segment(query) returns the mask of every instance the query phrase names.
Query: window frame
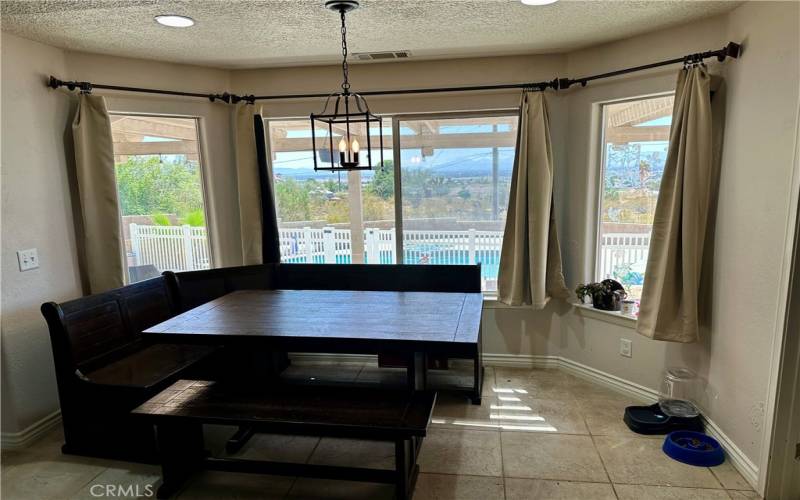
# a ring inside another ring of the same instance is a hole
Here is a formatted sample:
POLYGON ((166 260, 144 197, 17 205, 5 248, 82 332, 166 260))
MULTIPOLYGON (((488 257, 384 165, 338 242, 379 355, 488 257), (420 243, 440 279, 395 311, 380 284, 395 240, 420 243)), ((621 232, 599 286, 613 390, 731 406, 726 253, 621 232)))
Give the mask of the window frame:
MULTIPOLYGON (((391 124, 391 142, 388 149, 392 150, 394 182, 394 218, 396 235, 395 246, 396 264, 404 264, 402 195, 401 164, 401 144, 400 121, 427 119, 431 120, 442 119, 477 118, 483 118, 515 116, 519 120, 520 109, 516 107, 512 108, 496 108, 484 110, 451 111, 439 112, 425 112, 386 114, 376 113, 384 120, 389 120, 391 124)), ((294 116, 268 116, 264 118, 267 143, 266 153, 271 158, 272 153, 271 149, 270 122, 298 120, 310 120, 307 116, 302 117, 294 116)), ((481 291, 486 298, 492 298, 497 296, 497 291, 481 291)), ((517 131, 519 130, 519 122, 517 122, 517 131)), ((517 133, 517 143, 519 138, 517 133)), ((385 144, 383 149, 387 149, 385 144)))
POLYGON ((609 105, 652 99, 662 97, 675 96, 675 90, 666 91, 595 102, 593 106, 598 112, 591 115, 597 115, 595 123, 595 146, 598 152, 594 154, 594 161, 598 161, 595 171, 597 176, 593 221, 593 228, 594 244, 592 248, 594 253, 591 281, 600 280, 599 274, 601 263, 601 221, 605 175, 606 156, 605 135, 606 110, 609 105))
MULTIPOLYGON (((216 260, 214 249, 212 234, 212 221, 209 211, 209 191, 205 168, 205 156, 203 137, 204 118, 201 116, 164 113, 156 113, 121 111, 109 110, 109 116, 128 116, 143 117, 189 119, 194 120, 196 137, 201 191, 203 199, 203 211, 205 219, 206 236, 208 248, 209 264, 209 269, 214 269, 216 260)), ((124 284, 130 284, 130 276, 125 265, 126 271, 124 274, 124 284)), ((117 200, 118 213, 120 224, 120 228, 122 228, 122 215, 119 204, 119 200, 117 200)), ((121 256, 123 262, 127 262, 127 256, 123 243, 121 256)), ((116 179, 116 160, 114 173, 115 185, 118 191, 118 187, 116 179)), ((118 156, 113 150, 113 157, 118 156)))

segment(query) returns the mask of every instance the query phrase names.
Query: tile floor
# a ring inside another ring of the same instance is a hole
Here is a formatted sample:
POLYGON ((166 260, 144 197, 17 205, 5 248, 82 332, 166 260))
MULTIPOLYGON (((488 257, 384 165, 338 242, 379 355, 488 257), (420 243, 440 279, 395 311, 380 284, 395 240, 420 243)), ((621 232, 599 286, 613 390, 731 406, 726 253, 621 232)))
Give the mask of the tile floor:
MULTIPOLYGON (((478 407, 459 397, 440 393, 431 428, 419 456, 420 472, 414 500, 495 499, 618 499, 622 500, 759 498, 729 463, 711 469, 691 467, 671 460, 660 451, 661 439, 639 436, 629 431, 620 418, 625 406, 638 403, 627 397, 557 370, 487 368, 483 404, 478 407)), ((53 431, 27 450, 2 452, 2 496, 3 500, 90 499, 106 491, 105 498, 148 497, 159 483, 159 468, 152 466, 60 455, 61 431, 53 431), (125 496, 95 485, 129 486, 125 496)), ((394 491, 389 485, 213 472, 196 476, 179 495, 179 499, 391 499, 394 491)), ((239 453, 238 457, 383 468, 393 465, 393 447, 389 444, 336 439, 258 435, 239 453)), ((332 380, 347 383, 402 383, 402 373, 368 364, 358 365, 293 366, 287 376, 301 379, 332 380)), ((226 438, 233 432, 231 428, 207 427, 207 444, 219 453, 226 438)))

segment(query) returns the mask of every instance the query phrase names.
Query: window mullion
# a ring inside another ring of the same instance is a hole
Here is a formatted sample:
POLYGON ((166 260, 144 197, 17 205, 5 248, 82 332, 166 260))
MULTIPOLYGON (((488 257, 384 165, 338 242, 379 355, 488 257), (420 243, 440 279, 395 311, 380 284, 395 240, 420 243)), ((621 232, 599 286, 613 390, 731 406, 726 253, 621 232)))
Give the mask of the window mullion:
POLYGON ((396 228, 395 233, 395 242, 396 264, 403 264, 404 262, 402 199, 401 162, 400 121, 397 115, 392 118, 392 136, 394 175, 395 224, 396 228))

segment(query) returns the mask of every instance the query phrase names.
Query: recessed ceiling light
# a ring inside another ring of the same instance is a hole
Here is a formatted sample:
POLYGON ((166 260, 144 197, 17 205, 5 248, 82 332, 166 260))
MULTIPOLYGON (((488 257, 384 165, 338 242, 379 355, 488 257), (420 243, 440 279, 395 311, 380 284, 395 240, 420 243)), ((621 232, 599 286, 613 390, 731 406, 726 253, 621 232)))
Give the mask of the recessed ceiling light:
POLYGON ((154 18, 156 22, 160 24, 165 26, 179 28, 183 28, 192 26, 196 23, 192 18, 184 16, 176 15, 159 15, 154 18))
POLYGON ((540 6, 545 5, 551 4, 556 2, 559 0, 521 0, 522 3, 526 5, 540 6))

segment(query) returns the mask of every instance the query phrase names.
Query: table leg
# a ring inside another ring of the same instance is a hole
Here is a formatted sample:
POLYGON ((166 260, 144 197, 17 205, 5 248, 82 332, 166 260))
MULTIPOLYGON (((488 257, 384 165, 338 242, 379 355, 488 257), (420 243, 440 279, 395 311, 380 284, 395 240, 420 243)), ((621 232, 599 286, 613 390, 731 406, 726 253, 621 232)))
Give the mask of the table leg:
POLYGON ((424 390, 427 386, 427 355, 424 353, 412 353, 409 357, 407 368, 407 376, 408 386, 411 391, 424 390))
POLYGON ((413 484, 415 481, 415 476, 418 470, 416 466, 416 454, 413 448, 413 441, 406 439, 395 441, 395 469, 396 475, 395 484, 396 498, 399 500, 405 500, 411 497, 413 490, 413 484))
POLYGON ((482 331, 479 329, 477 347, 474 359, 474 380, 473 393, 471 400, 474 405, 481 405, 483 380, 484 376, 484 371, 482 359, 482 331))
POLYGON ((472 404, 477 405, 481 404, 482 393, 482 389, 484 374, 484 368, 482 365, 482 360, 480 354, 474 359, 474 371, 473 394, 471 398, 472 404))
POLYGON ((163 423, 157 425, 157 435, 162 466, 162 483, 157 492, 157 498, 162 499, 168 498, 178 492, 191 475, 202 467, 202 462, 205 458, 202 424, 187 422, 179 423, 163 423))

